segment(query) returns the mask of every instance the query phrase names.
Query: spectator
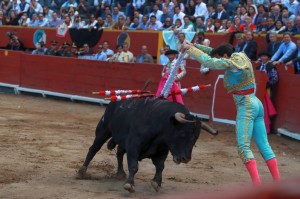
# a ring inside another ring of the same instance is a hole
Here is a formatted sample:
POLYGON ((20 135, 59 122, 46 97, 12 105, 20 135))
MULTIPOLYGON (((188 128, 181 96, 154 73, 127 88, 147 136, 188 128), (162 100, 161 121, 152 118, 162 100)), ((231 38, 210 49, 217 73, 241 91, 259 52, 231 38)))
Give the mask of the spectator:
POLYGON ((0 9, 3 13, 4 16, 9 16, 9 13, 12 7, 12 4, 10 0, 2 0, 0 4, 0 9))
POLYGON ((229 16, 233 16, 235 12, 236 8, 235 7, 232 3, 232 1, 226 0, 222 0, 222 4, 224 8, 225 9, 229 16))
POLYGON ((250 59, 253 61, 256 60, 257 48, 258 48, 257 45, 256 41, 254 39, 253 33, 251 31, 247 31, 245 34, 245 43, 242 50, 248 57, 250 59))
POLYGON ((39 13, 38 15, 38 19, 36 23, 36 26, 39 27, 46 27, 48 24, 48 22, 46 18, 45 19, 43 13, 39 13))
POLYGON ((136 30, 138 28, 139 24, 139 18, 138 17, 134 17, 133 20, 133 21, 130 25, 128 29, 131 30, 136 30))
MULTIPOLYGON (((212 16, 216 13, 213 5, 212 4, 208 4, 207 6, 208 14, 208 18, 212 18, 212 16)), ((204 16, 202 16, 202 17, 204 21, 204 16)))
POLYGON ((15 33, 12 33, 8 32, 7 35, 9 38, 10 39, 8 45, 7 43, 6 49, 11 50, 20 51, 24 51, 24 49, 25 49, 23 44, 20 39, 19 39, 15 33))
POLYGON ((180 19, 177 19, 175 22, 175 24, 172 29, 173 29, 173 30, 176 35, 179 31, 180 33, 182 29, 182 23, 180 19))
POLYGON ((137 17, 139 19, 139 23, 143 22, 142 21, 142 19, 143 15, 139 13, 141 12, 138 11, 134 11, 134 16, 132 17, 137 17))
POLYGON ((168 57, 165 55, 165 51, 166 53, 169 49, 170 51, 170 47, 169 45, 165 45, 164 47, 160 49, 160 54, 161 54, 159 58, 159 64, 164 65, 166 65, 169 61, 168 57))
POLYGON ((239 15, 241 16, 239 16, 241 19, 241 23, 245 23, 245 17, 249 16, 248 15, 247 8, 243 6, 241 6, 240 9, 240 14, 239 15))
POLYGON ((257 9, 255 5, 250 5, 248 9, 248 16, 252 19, 251 23, 255 24, 256 18, 258 13, 257 9))
POLYGON ((60 17, 59 19, 56 12, 53 12, 52 15, 52 20, 50 21, 48 21, 48 26, 51 27, 55 27, 56 28, 60 26, 63 22, 60 17))
POLYGON ((235 46, 234 48, 235 52, 242 52, 243 48, 245 44, 244 37, 243 38, 242 34, 238 33, 240 34, 236 34, 235 37, 236 37, 236 41, 237 41, 235 46))
POLYGON ((256 31, 259 35, 262 34, 266 34, 267 32, 268 26, 269 28, 267 18, 263 18, 261 22, 257 27, 255 33, 256 31))
POLYGON ((153 16, 150 16, 150 20, 147 25, 147 30, 159 30, 162 26, 161 22, 156 20, 156 16, 155 15, 151 15, 153 16))
POLYGON ((294 24, 294 20, 290 19, 288 19, 286 23, 286 28, 278 33, 280 34, 284 34, 286 32, 290 32, 293 36, 296 32, 296 30, 294 24))
POLYGON ((158 21, 161 21, 161 17, 163 14, 163 13, 160 9, 159 11, 159 7, 158 4, 154 4, 153 6, 153 10, 149 15, 149 16, 151 20, 151 16, 155 16, 158 21))
POLYGON ((224 8, 222 3, 221 2, 217 4, 217 12, 215 12, 215 13, 212 17, 212 19, 221 19, 219 20, 228 19, 229 17, 229 16, 224 8))
POLYGON ((45 53, 45 55, 57 56, 57 41, 53 40, 52 39, 50 47, 45 53))
POLYGON ((207 19, 206 28, 206 32, 208 32, 213 33, 214 31, 214 27, 213 20, 214 19, 211 18, 207 19))
POLYGON ((133 10, 135 10, 142 11, 145 3, 147 1, 143 0, 133 0, 132 4, 133 8, 133 10))
POLYGON ((119 30, 123 30, 125 23, 125 19, 124 15, 120 15, 118 19, 117 23, 115 23, 113 27, 112 28, 112 29, 119 30))
POLYGON ((103 29, 105 24, 104 20, 101 18, 103 17, 99 17, 98 16, 97 21, 96 25, 95 25, 98 30, 103 29))
POLYGON ((213 32, 225 32, 225 28, 221 25, 222 21, 219 19, 215 19, 214 21, 214 25, 213 32))
POLYGON ((112 15, 111 14, 107 14, 104 26, 104 28, 112 29, 113 25, 114 27, 116 23, 112 18, 112 15))
POLYGON ((168 8, 166 7, 165 6, 162 10, 162 14, 160 20, 161 23, 164 24, 166 19, 169 18, 173 19, 172 18, 173 16, 168 12, 168 8))
POLYGON ((194 26, 192 22, 190 20, 189 16, 184 16, 184 23, 182 27, 182 31, 189 32, 194 32, 194 26))
POLYGON ((69 0, 65 1, 61 6, 60 9, 60 13, 61 15, 67 11, 70 7, 76 7, 74 8, 78 7, 78 5, 76 1, 74 0, 69 0))
POLYGON ((114 54, 113 50, 109 49, 109 45, 108 41, 104 41, 102 47, 103 47, 102 52, 106 54, 107 58, 109 58, 113 56, 114 54))
POLYGON ((169 18, 166 18, 165 22, 161 28, 158 30, 171 30, 173 27, 172 23, 172 19, 168 17, 169 18))
POLYGON ((270 1, 268 0, 253 0, 253 4, 258 5, 262 5, 266 8, 269 8, 270 1))
POLYGON ((296 16, 295 21, 295 30, 294 34, 300 34, 300 16, 296 16))
POLYGON ((286 4, 285 5, 290 12, 295 15, 296 15, 297 11, 297 7, 299 3, 297 0, 288 0, 290 1, 286 4))
POLYGON ((72 53, 70 50, 70 44, 66 42, 65 41, 59 49, 57 53, 58 56, 67 57, 71 57, 72 53))
POLYGON ((289 61, 291 61, 287 59, 295 52, 297 48, 295 43, 291 40, 292 34, 288 32, 285 32, 283 35, 283 42, 280 46, 279 48, 272 57, 271 60, 273 63, 275 65, 288 62, 289 61))
POLYGON ((243 30, 244 25, 241 23, 241 18, 237 16, 236 16, 233 21, 233 25, 229 28, 227 32, 232 33, 241 33, 243 30))
POLYGON ((148 53, 147 52, 147 46, 145 45, 144 44, 141 48, 141 54, 137 56, 137 63, 153 63, 153 57, 148 53))
POLYGON ((289 12, 288 8, 287 7, 283 7, 282 10, 282 20, 283 24, 287 25, 286 24, 287 20, 290 19, 295 20, 295 16, 296 17, 293 13, 289 12))
POLYGON ((31 15, 34 14, 34 13, 38 15, 39 13, 43 13, 43 9, 40 3, 35 0, 31 0, 31 3, 29 5, 29 16, 33 16, 31 15))
POLYGON ((143 16, 142 19, 142 21, 139 25, 137 29, 138 30, 146 30, 147 29, 148 21, 148 17, 147 16, 143 16))
POLYGON ((106 55, 103 51, 103 46, 102 45, 98 45, 98 52, 95 54, 94 59, 100 61, 106 61, 107 60, 107 56, 106 55))
POLYGON ((287 58, 287 60, 291 60, 287 62, 286 65, 292 65, 294 67, 295 73, 296 74, 300 74, 300 39, 297 39, 297 44, 296 42, 297 48, 297 50, 292 54, 290 58, 287 58))
POLYGON ((279 20, 275 22, 275 27, 274 28, 269 31, 271 32, 276 32, 277 34, 285 29, 287 27, 284 26, 282 21, 279 20))
POLYGON ((20 9, 18 0, 12 0, 11 5, 11 11, 14 11, 18 17, 18 18, 21 17, 17 14, 20 12, 20 9))
POLYGON ((89 46, 87 43, 84 43, 83 45, 83 49, 79 51, 76 52, 76 55, 81 56, 89 56, 93 54, 92 48, 91 50, 89 46))
POLYGON ((123 46, 121 45, 117 45, 117 51, 113 56, 108 59, 109 62, 128 62, 128 57, 124 51, 123 53, 123 46))
POLYGON ((44 6, 43 9, 44 13, 44 17, 46 18, 48 22, 52 20, 53 13, 54 11, 50 9, 48 8, 50 7, 44 6))
POLYGON ((85 28, 85 21, 83 21, 81 17, 79 16, 81 15, 76 15, 73 24, 72 22, 72 27, 70 28, 74 28, 79 29, 85 28))
POLYGON ((272 11, 273 11, 271 15, 276 23, 277 20, 281 20, 282 18, 281 11, 279 5, 276 5, 274 6, 272 11))
POLYGON ((23 13, 28 13, 29 9, 30 8, 28 3, 24 0, 20 0, 19 7, 17 14, 19 17, 23 15, 23 13))
POLYGON ((19 26, 27 27, 30 21, 30 19, 27 14, 28 13, 24 13, 20 18, 18 21, 19 26))
POLYGON ((119 7, 115 6, 113 9, 112 18, 114 21, 118 21, 119 17, 122 16, 125 18, 125 14, 123 12, 119 11, 119 7))
POLYGON ((125 62, 133 63, 134 62, 134 58, 133 53, 128 50, 129 48, 128 44, 126 43, 124 43, 123 46, 123 51, 125 54, 125 58, 126 56, 125 62))
POLYGON ((202 17, 198 17, 196 18, 195 27, 195 32, 197 33, 201 32, 205 32, 206 31, 206 27, 205 27, 203 18, 202 17))
POLYGON ((263 4, 261 4, 257 6, 258 12, 255 19, 254 23, 257 27, 261 25, 262 21, 268 17, 268 15, 266 11, 266 9, 263 4))
MULTIPOLYGON (((176 6, 174 9, 173 22, 175 25, 176 20, 179 19, 181 20, 181 24, 185 23, 184 22, 183 19, 185 15, 183 12, 182 13, 179 6, 176 6)), ((202 0, 197 0, 200 1, 202 0)))
POLYGON ((162 6, 167 8, 168 10, 168 14, 169 12, 172 16, 174 13, 174 3, 170 0, 165 0, 162 4, 162 6))
POLYGON ((244 32, 251 31, 253 31, 251 32, 256 31, 256 25, 252 23, 252 21, 251 17, 247 16, 243 19, 245 19, 245 23, 242 28, 243 33, 244 32))
POLYGON ((125 23, 124 24, 122 30, 128 30, 130 26, 131 22, 131 17, 126 17, 125 23))
POLYGON ((36 44, 36 49, 32 51, 32 54, 35 55, 45 55, 45 54, 47 50, 46 46, 45 48, 45 43, 43 41, 39 41, 41 42, 38 42, 38 44, 36 44))
MULTIPOLYGON (((69 28, 73 27, 72 26, 72 22, 70 16, 67 14, 65 14, 63 19, 63 23, 59 26, 59 28, 63 28, 66 29, 66 27, 69 28)), ((67 45, 64 47, 68 48, 70 47, 67 47, 67 45)))
POLYGON ((90 7, 89 3, 85 0, 80 0, 80 2, 77 7, 77 10, 80 17, 84 20, 88 19, 88 15, 90 7))
POLYGON ((38 19, 37 14, 34 13, 32 16, 32 18, 29 23, 28 26, 31 27, 37 27, 37 23, 38 19))
POLYGON ((18 20, 18 18, 15 12, 14 11, 10 11, 10 16, 6 18, 6 25, 17 26, 19 25, 18 20))
POLYGON ((189 2, 186 8, 185 13, 187 15, 191 17, 191 19, 195 20, 194 19, 196 18, 194 17, 195 11, 195 7, 196 5, 194 0, 189 0, 189 2))
POLYGON ((208 11, 205 3, 202 2, 202 0, 196 0, 195 13, 192 19, 195 19, 197 17, 204 17, 204 21, 206 21, 208 17, 208 11))
POLYGON ((59 12, 61 7, 65 1, 66 0, 49 0, 48 4, 49 8, 50 9, 57 13, 59 12))
POLYGON ((282 42, 278 41, 277 34, 272 32, 269 35, 270 42, 269 43, 266 51, 270 53, 271 56, 273 56, 276 51, 277 53, 277 51, 279 48, 281 44, 281 43, 282 42))

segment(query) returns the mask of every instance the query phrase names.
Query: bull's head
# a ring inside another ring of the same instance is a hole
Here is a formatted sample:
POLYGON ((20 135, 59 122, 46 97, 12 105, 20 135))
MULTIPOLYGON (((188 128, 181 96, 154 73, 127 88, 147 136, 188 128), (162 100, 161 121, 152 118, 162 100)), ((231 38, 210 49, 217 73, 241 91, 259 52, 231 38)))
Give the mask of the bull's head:
POLYGON ((171 153, 173 156, 173 161, 178 164, 181 163, 186 163, 190 161, 193 147, 195 144, 200 134, 201 123, 199 119, 189 114, 177 113, 172 117, 171 118, 171 122, 173 126, 173 128, 169 135, 168 141, 168 145, 171 153))

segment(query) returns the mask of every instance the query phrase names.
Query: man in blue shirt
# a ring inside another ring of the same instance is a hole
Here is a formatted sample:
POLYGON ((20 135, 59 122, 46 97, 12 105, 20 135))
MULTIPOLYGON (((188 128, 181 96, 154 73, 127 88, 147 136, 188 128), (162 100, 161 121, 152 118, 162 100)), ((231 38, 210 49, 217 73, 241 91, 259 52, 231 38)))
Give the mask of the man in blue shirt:
POLYGON ((280 46, 276 53, 272 56, 271 60, 273 63, 275 65, 288 62, 287 58, 289 58, 294 52, 297 48, 295 43, 291 40, 292 34, 289 32, 287 32, 283 34, 283 42, 280 46))

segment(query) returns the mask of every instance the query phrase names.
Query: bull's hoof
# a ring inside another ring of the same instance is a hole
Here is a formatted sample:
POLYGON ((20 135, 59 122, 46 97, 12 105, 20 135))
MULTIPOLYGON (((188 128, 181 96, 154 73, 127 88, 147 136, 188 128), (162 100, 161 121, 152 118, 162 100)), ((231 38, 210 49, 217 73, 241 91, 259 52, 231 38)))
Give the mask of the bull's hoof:
POLYGON ((135 191, 134 185, 133 185, 129 183, 125 183, 123 187, 124 189, 131 193, 134 193, 135 191))
POLYGON ((86 166, 82 166, 78 171, 77 174, 76 179, 90 179, 91 177, 92 176, 86 173, 87 169, 87 167, 86 166))
POLYGON ((152 188, 153 187, 156 192, 159 192, 161 187, 157 182, 152 180, 151 183, 152 188))
POLYGON ((126 173, 124 172, 117 172, 117 173, 113 175, 113 177, 119 180, 123 180, 126 179, 126 173))

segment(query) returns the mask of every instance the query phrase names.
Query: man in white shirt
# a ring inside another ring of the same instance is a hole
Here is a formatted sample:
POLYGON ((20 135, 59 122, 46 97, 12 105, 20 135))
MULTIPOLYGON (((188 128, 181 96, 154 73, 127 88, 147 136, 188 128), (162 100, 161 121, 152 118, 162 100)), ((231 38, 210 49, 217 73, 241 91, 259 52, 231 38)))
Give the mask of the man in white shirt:
POLYGON ((161 17, 163 13, 160 9, 159 11, 159 8, 157 4, 154 4, 153 7, 153 13, 152 11, 149 15, 149 17, 154 16, 155 16, 157 21, 161 21, 161 17))
POLYGON ((174 9, 173 24, 175 24, 176 20, 176 19, 180 19, 182 23, 183 24, 184 24, 184 20, 183 19, 185 15, 183 12, 182 13, 179 6, 176 6, 174 9))
POLYGON ((109 46, 108 41, 104 41, 102 47, 102 52, 106 54, 107 58, 109 58, 113 56, 114 55, 114 51, 110 49, 109 50, 109 46))
POLYGON ((196 4, 197 3, 195 7, 195 12, 193 18, 195 18, 199 16, 201 16, 205 18, 205 20, 204 20, 206 24, 207 17, 208 19, 208 12, 206 4, 201 1, 203 0, 196 0, 196 4))
POLYGON ((98 61, 106 61, 107 60, 107 56, 106 55, 103 51, 103 47, 104 46, 100 45, 98 47, 98 52, 94 55, 94 59, 98 61))

